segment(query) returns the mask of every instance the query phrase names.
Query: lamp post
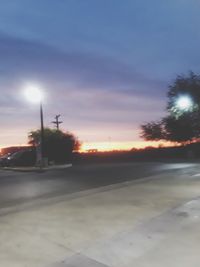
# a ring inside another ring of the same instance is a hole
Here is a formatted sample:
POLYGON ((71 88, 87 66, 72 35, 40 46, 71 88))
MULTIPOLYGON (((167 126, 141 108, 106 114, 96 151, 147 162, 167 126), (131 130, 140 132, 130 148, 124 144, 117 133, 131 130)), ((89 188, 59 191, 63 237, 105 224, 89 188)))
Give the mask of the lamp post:
POLYGON ((40 141, 38 145, 37 143, 37 163, 39 163, 40 167, 42 167, 44 163, 44 126, 43 111, 43 107, 42 102, 43 96, 42 92, 38 86, 34 85, 29 85, 25 87, 25 89, 24 93, 27 100, 35 104, 39 104, 40 108, 40 141))
POLYGON ((40 146, 41 159, 41 163, 43 166, 44 151, 44 125, 43 114, 43 110, 42 101, 40 101, 40 117, 41 127, 41 131, 40 146))
MULTIPOLYGON (((193 109, 195 104, 194 103, 193 99, 188 95, 183 95, 178 97, 175 104, 176 104, 176 108, 182 111, 183 112, 193 111, 191 110, 193 109)), ((194 158, 195 155, 193 150, 189 147, 189 150, 187 152, 187 156, 189 159, 194 158)))

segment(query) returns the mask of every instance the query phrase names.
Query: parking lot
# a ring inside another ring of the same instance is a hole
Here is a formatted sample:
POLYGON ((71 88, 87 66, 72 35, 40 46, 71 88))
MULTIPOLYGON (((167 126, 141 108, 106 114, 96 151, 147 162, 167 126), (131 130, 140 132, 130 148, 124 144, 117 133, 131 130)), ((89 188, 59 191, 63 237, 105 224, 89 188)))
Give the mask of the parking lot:
POLYGON ((16 185, 13 189, 14 196, 12 201, 5 201, 1 208, 0 225, 0 264, 5 267, 68 266, 127 267, 138 266, 142 267, 169 266, 199 266, 199 257, 198 248, 199 240, 200 204, 199 200, 200 184, 200 177, 198 164, 184 164, 160 165, 149 163, 142 165, 126 163, 115 169, 113 165, 105 165, 81 166, 58 172, 47 172, 42 174, 6 172, 1 172, 1 186, 5 189, 16 185), (57 194, 49 195, 44 195, 44 189, 47 184, 56 190, 57 194), (117 182, 113 183, 112 179, 108 182, 109 174, 116 177, 117 182), (67 181, 65 191, 60 190, 64 185, 63 179, 67 181), (19 199, 24 189, 27 197, 19 199), (70 191, 66 191, 67 185, 72 187, 70 191), (79 174, 82 178, 82 188, 81 180, 77 178, 79 174), (152 168, 154 173, 150 175, 152 168), (60 185, 56 189, 56 183, 60 185), (31 201, 30 195, 34 196, 31 201), (94 176, 97 170, 98 175, 94 176), (127 173, 123 172, 127 168, 127 173), (79 190, 77 186, 79 182, 79 190))

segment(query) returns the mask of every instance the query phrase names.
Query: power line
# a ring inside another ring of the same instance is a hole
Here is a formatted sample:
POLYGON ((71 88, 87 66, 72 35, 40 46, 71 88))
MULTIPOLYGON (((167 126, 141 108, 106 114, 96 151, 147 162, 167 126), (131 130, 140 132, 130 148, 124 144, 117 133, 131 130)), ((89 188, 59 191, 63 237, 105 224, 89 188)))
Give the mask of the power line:
POLYGON ((60 115, 56 115, 54 119, 56 120, 51 122, 54 124, 55 124, 55 125, 58 131, 59 129, 59 125, 64 122, 60 121, 59 122, 59 117, 62 115, 58 114, 60 115))

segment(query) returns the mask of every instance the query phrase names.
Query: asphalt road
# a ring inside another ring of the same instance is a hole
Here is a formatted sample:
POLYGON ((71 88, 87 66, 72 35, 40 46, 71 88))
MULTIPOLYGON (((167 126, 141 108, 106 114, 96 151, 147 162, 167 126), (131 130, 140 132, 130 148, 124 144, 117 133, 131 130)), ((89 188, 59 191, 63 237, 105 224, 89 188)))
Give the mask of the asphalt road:
POLYGON ((198 164, 186 163, 115 163, 110 164, 98 164, 74 166, 67 169, 53 170, 42 173, 28 173, 0 170, 0 208, 11 207, 17 204, 30 202, 36 199, 52 198, 53 197, 66 195, 72 193, 108 185, 141 178, 165 172, 186 172, 195 173, 195 169, 198 168, 198 164))

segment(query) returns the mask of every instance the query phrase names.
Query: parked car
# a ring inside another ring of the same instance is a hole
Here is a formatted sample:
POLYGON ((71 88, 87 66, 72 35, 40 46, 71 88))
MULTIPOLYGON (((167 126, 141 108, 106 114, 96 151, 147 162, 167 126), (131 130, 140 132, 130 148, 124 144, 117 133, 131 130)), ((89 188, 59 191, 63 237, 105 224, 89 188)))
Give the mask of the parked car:
POLYGON ((11 156, 11 153, 7 154, 6 154, 0 157, 0 167, 4 167, 7 166, 8 162, 8 157, 11 156))
POLYGON ((36 162, 36 151, 31 149, 32 150, 24 150, 16 152, 11 155, 7 157, 6 166, 34 166, 36 162))

